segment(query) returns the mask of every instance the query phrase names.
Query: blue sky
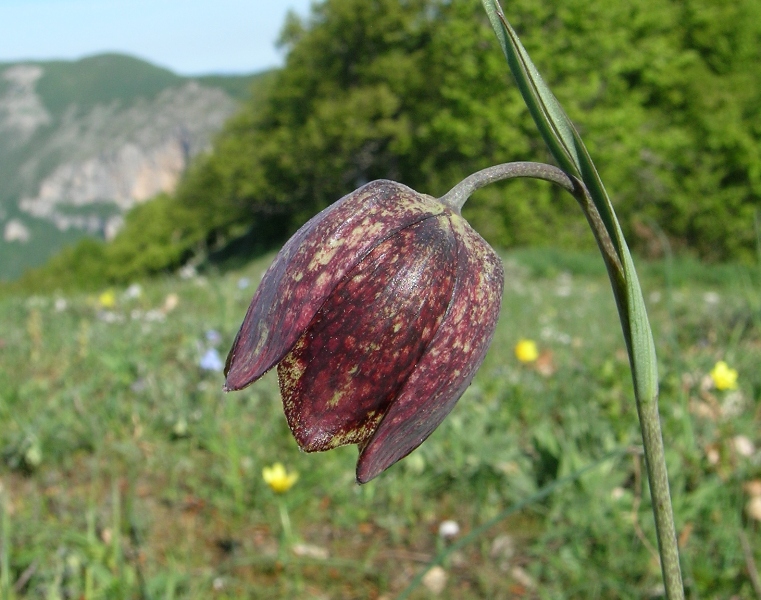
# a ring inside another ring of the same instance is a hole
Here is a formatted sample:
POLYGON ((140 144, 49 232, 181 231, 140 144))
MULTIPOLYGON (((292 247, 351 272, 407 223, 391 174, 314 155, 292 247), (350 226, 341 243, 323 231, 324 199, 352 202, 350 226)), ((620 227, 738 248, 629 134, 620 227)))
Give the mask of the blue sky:
POLYGON ((0 0, 0 62, 10 62, 24 59, 72 59, 107 51, 127 53, 147 60, 181 74, 244 73, 257 71, 282 64, 283 57, 274 45, 288 10, 292 9, 302 16, 308 14, 311 0, 0 0))

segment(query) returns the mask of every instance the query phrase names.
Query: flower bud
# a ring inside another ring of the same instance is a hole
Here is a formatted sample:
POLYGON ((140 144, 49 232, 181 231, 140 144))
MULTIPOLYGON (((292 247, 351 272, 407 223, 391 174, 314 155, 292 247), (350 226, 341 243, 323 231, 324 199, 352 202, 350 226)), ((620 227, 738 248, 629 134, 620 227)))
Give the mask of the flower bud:
POLYGON ((379 179, 340 199, 303 226, 285 245, 261 281, 227 359, 225 390, 238 390, 252 383, 276 365, 286 417, 297 442, 304 451, 326 450, 346 444, 359 444, 358 482, 367 482, 419 446, 445 418, 471 381, 484 358, 496 326, 502 294, 503 270, 498 256, 453 208, 398 183, 379 179))

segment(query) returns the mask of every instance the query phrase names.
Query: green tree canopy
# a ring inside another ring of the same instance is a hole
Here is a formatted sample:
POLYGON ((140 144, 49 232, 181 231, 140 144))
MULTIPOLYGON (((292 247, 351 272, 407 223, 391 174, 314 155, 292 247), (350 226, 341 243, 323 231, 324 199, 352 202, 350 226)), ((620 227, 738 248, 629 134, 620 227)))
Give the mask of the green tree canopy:
MULTIPOLYGON (((246 230, 263 239, 281 239, 321 209, 370 179, 391 178, 428 194, 440 195, 469 173, 492 164, 514 160, 548 160, 548 156, 507 69, 480 3, 475 0, 322 0, 305 19, 289 16, 280 40, 287 53, 286 66, 271 76, 265 93, 255 95, 227 125, 210 153, 197 160, 172 198, 161 198, 162 207, 138 209, 157 214, 171 231, 145 226, 136 214, 113 244, 111 276, 117 279, 127 273, 161 270, 246 230)), ((505 8, 531 56, 581 132, 610 191, 629 237, 644 250, 662 229, 676 246, 710 259, 752 259, 756 246, 755 219, 761 205, 761 70, 761 1, 747 0, 725 3, 705 0, 513 0, 505 8)), ((466 215, 491 243, 502 246, 540 244, 592 246, 592 239, 572 199, 547 184, 522 181, 493 186, 478 192, 466 208, 466 215)))
MULTIPOLYGON (((318 210, 367 180, 383 177, 399 180, 421 191, 437 195, 474 170, 499 162, 520 159, 547 160, 546 154, 509 75, 479 3, 468 0, 328 0, 316 6, 308 20, 289 19, 281 39, 288 52, 287 66, 278 74, 267 103, 255 115, 247 111, 235 119, 208 165, 224 165, 229 203, 243 202, 252 211, 285 206, 293 229, 318 210)), ((750 258, 755 251, 754 216, 759 209, 761 76, 761 3, 755 0, 718 4, 710 0, 574 0, 560 4, 546 0, 515 0, 507 8, 532 56, 584 134, 625 222, 647 241, 655 222, 677 245, 709 258, 750 258)), ((588 243, 590 237, 578 235, 584 224, 563 194, 541 185, 512 183, 483 193, 470 206, 470 217, 492 242, 504 246, 545 242, 588 243)))

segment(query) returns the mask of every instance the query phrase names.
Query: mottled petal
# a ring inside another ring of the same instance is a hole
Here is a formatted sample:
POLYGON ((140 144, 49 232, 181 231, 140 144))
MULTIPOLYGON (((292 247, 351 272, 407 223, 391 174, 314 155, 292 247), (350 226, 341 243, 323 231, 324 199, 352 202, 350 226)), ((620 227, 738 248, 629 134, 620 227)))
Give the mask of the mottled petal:
POLYGON ((292 431, 300 446, 307 451, 320 451, 351 443, 364 443, 372 434, 439 328, 453 294, 456 271, 456 242, 449 217, 432 217, 418 222, 398 232, 374 248, 338 286, 325 302, 294 347, 277 366, 286 417, 292 431))
POLYGON ((407 381, 391 405, 374 434, 361 450, 357 468, 357 480, 361 483, 367 482, 418 447, 443 420, 469 385, 483 360, 494 333, 500 309, 503 286, 503 269, 500 259, 482 238, 458 215, 451 214, 450 218, 458 241, 457 274, 454 295, 444 320, 407 381))
POLYGON ((288 241, 266 273, 254 297, 227 359, 225 390, 238 390, 250 384, 279 362, 301 336, 319 308, 341 280, 365 255, 386 238, 420 220, 442 213, 444 207, 431 197, 419 194, 407 187, 391 181, 381 180, 369 183, 330 206, 307 223, 288 241))

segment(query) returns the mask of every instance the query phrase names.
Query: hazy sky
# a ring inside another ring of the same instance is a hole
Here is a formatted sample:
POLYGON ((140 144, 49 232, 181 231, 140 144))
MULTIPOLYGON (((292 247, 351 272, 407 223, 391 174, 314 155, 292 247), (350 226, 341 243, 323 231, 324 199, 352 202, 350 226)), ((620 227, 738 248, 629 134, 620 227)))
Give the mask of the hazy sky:
POLYGON ((0 63, 26 59, 72 59, 107 51, 128 53, 183 74, 230 73, 254 72, 281 64, 283 56, 273 47, 288 10, 292 9, 302 16, 308 14, 311 0, 0 0, 0 63))

